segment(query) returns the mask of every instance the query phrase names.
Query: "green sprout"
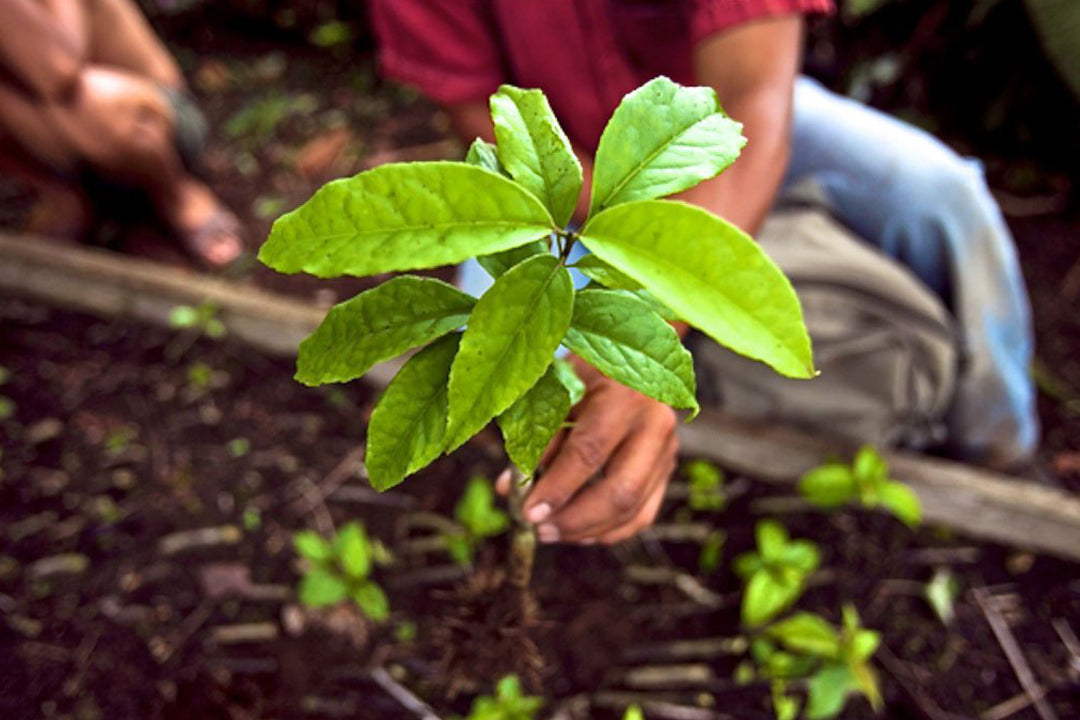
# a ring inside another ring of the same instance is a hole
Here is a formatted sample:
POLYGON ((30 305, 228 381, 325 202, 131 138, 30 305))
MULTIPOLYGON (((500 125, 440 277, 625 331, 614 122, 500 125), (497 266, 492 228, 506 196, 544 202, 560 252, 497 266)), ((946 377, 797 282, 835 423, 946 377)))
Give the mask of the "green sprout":
POLYGON ((918 525, 922 515, 920 502, 917 495, 906 485, 888 477, 888 468, 886 462, 872 446, 866 445, 859 449, 851 465, 840 463, 828 463, 808 471, 799 479, 799 492, 812 503, 823 508, 835 508, 856 500, 865 508, 883 507, 911 528, 918 525))
POLYGON ((219 339, 225 336, 227 331, 225 325, 217 316, 219 310, 217 304, 207 301, 196 306, 182 305, 175 306, 169 313, 169 325, 176 329, 188 329, 196 331, 212 339, 219 339))
POLYGON ((484 539, 498 535, 506 531, 509 526, 509 516, 495 505, 495 495, 490 482, 482 476, 477 476, 470 479, 462 496, 455 508, 455 517, 460 528, 460 532, 444 534, 443 538, 448 551, 457 563, 467 565, 472 563, 477 549, 484 539))
POLYGON ((820 554, 816 545, 808 540, 790 540, 786 529, 776 521, 765 520, 758 523, 755 530, 758 551, 741 554, 734 561, 734 570, 746 583, 741 609, 742 622, 749 627, 757 627, 769 621, 788 608, 800 597, 805 587, 806 579, 819 566, 820 554))
POLYGON ((494 696, 485 695, 475 698, 469 714, 462 720, 532 720, 543 704, 543 700, 539 697, 523 695, 519 680, 515 675, 508 675, 498 682, 494 696))
POLYGON ((299 596, 302 603, 313 608, 336 604, 345 600, 352 600, 368 618, 379 623, 389 617, 389 603, 382 589, 370 577, 374 564, 386 564, 390 559, 383 545, 368 537, 362 524, 354 521, 342 527, 333 540, 328 541, 313 531, 299 531, 293 535, 294 547, 299 555, 309 563, 299 587, 299 596))
POLYGON ((688 462, 683 468, 683 474, 688 480, 689 493, 688 504, 690 508, 696 511, 718 511, 723 509, 726 504, 727 499, 723 489, 724 479, 723 472, 714 464, 705 460, 698 459, 688 462))

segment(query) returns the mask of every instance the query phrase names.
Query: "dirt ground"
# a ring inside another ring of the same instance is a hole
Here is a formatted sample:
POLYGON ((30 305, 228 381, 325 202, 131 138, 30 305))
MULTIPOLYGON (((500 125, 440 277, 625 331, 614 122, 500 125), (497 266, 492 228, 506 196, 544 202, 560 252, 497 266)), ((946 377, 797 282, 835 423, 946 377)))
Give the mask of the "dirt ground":
MULTIPOLYGON (((359 444, 372 397, 361 385, 311 390, 293 383, 290 363, 258 355, 236 343, 62 312, 8 297, 0 300, 0 365, 11 373, 0 390, 13 409, 0 431, 0 718, 406 718, 419 716, 399 694, 404 687, 443 717, 466 711, 473 689, 487 689, 504 669, 499 649, 520 647, 522 639, 497 621, 498 602, 463 596, 466 574, 431 542, 433 515, 447 515, 471 474, 495 475, 504 465, 494 436, 485 436, 388 496, 375 495, 357 475, 359 444), (360 517, 399 559, 380 576, 394 610, 391 622, 376 628, 352 611, 312 612, 296 605, 297 567, 289 536, 300 528, 325 529, 360 517)), ((698 710, 697 718, 771 718, 767 684, 738 685, 733 678, 746 644, 738 626, 738 584, 727 561, 751 547, 754 522, 769 515, 823 547, 825 560, 800 606, 838 621, 842 602, 855 602, 866 625, 884 633, 883 648, 875 659, 883 683, 887 718, 1038 718, 989 619, 1002 618, 1049 706, 1062 719, 1080 717, 1080 649, 1069 645, 1080 628, 1080 566, 971 541, 930 526, 913 533, 889 517, 858 512, 815 514, 752 478, 729 477, 727 509, 715 514, 688 513, 677 481, 654 533, 615 549, 559 547, 541 550, 536 582, 543 623, 528 634, 543 661, 535 677, 547 700, 544 717, 560 708, 565 718, 612 717, 629 698, 698 710), (960 583, 954 622, 943 626, 922 595, 936 569, 948 568, 960 583), (719 572, 698 569, 698 540, 712 527, 728 534, 719 572), (673 642, 705 639, 713 649, 680 654, 673 642)), ((411 92, 377 81, 363 53, 207 35, 186 33, 176 48, 216 132, 207 157, 207 178, 243 219, 252 249, 265 237, 270 221, 325 181, 384 160, 446 155, 446 119, 411 92)), ((1080 220, 1056 174, 1020 193, 1008 179, 1008 159, 987 158, 1018 246, 1035 309, 1044 460, 1072 490, 1080 487, 1080 220)), ((281 278, 252 264, 235 279, 326 301, 347 297, 360 285, 281 278)), ((155 234, 151 221, 105 215, 95 242, 123 248, 133 232, 155 234)), ((32 199, 24 187, 0 177, 0 226, 17 227, 32 199)), ((853 700, 843 717, 873 717, 867 703, 853 700)), ((487 549, 480 566, 494 567, 503 551, 501 541, 487 549)))

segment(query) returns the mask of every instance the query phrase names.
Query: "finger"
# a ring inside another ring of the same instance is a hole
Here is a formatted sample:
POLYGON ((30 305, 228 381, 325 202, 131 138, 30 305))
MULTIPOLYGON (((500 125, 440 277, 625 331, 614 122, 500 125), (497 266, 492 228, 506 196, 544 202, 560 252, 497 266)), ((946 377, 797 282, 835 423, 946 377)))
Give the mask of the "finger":
POLYGON ((495 490, 500 496, 504 496, 508 495, 511 487, 512 475, 512 469, 508 467, 501 472, 496 479, 495 484, 495 490))
POLYGON ((657 418, 638 429, 620 446, 611 460, 603 478, 583 492, 552 518, 549 524, 554 526, 563 541, 574 541, 586 538, 596 538, 621 526, 634 518, 651 495, 655 483, 663 480, 656 470, 667 463, 667 455, 674 455, 673 427, 667 427, 657 418))
POLYGON ((652 494, 632 521, 599 537, 598 542, 610 545, 629 539, 653 523, 663 503, 667 485, 667 481, 674 469, 674 465, 669 469, 665 467, 664 472, 660 473, 660 480, 656 483, 652 494))
POLYGON ((546 468, 551 462, 557 454, 568 433, 567 429, 560 429, 552 439, 542 455, 538 464, 539 468, 546 468))
POLYGON ((524 511, 526 520, 533 523, 543 522, 563 508, 587 480, 602 469, 615 449, 627 434, 629 419, 621 404, 604 402, 601 392, 587 400, 574 427, 570 429, 550 465, 536 483, 525 502, 524 511))

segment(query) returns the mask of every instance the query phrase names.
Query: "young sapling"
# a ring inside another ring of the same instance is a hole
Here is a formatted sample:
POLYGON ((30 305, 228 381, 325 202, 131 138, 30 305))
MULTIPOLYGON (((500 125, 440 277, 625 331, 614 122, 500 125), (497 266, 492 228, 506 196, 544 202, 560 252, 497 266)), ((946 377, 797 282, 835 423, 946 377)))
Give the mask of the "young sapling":
POLYGON ((800 493, 811 502, 823 508, 836 508, 855 500, 865 508, 883 507, 911 528, 918 525, 921 520, 921 504, 917 496, 907 485, 889 478, 887 463, 872 446, 864 445, 858 451, 853 462, 849 465, 841 463, 828 463, 808 471, 801 477, 798 488, 800 493))
POLYGON ((683 475, 687 478, 689 492, 688 505, 692 510, 702 512, 715 512, 723 509, 727 500, 724 490, 724 474, 714 463, 699 459, 688 462, 683 469, 683 475))
MULTIPOLYGON (((509 457, 526 479, 532 476, 546 447, 564 424, 582 386, 567 365, 552 360, 558 347, 565 347, 609 377, 665 404, 698 412, 692 359, 664 315, 676 316, 723 345, 797 379, 815 375, 809 338, 795 293, 783 274, 744 232, 699 207, 662 199, 717 175, 736 159, 744 143, 740 124, 725 116, 711 88, 682 86, 660 76, 625 96, 602 134, 595 157, 588 215, 579 229, 567 229, 583 186, 581 165, 542 92, 504 85, 490 98, 496 145, 476 139, 464 162, 393 163, 327 184, 302 206, 276 220, 259 260, 283 273, 305 272, 321 277, 364 276, 432 268, 476 258, 495 283, 478 299, 434 278, 397 276, 332 308, 320 326, 300 347, 296 378, 307 385, 344 382, 363 376, 375 364, 414 350, 379 399, 369 422, 365 463, 372 486, 385 491, 467 441, 494 419, 500 427, 509 457), (579 242, 593 255, 578 264, 597 284, 576 292, 567 261, 579 242)), ((512 561, 528 567, 531 546, 516 536, 512 561)))
POLYGON ((464 718, 458 718, 458 720, 532 720, 543 704, 543 698, 524 695, 518 677, 509 674, 498 682, 494 696, 478 696, 474 701, 469 714, 464 718))
POLYGON ((443 539, 452 558, 461 565, 472 565, 477 549, 484 539, 502 534, 509 526, 509 519, 506 513, 495 505, 495 494, 489 481, 480 475, 470 479, 461 498, 455 508, 455 518, 461 531, 443 534, 443 539))

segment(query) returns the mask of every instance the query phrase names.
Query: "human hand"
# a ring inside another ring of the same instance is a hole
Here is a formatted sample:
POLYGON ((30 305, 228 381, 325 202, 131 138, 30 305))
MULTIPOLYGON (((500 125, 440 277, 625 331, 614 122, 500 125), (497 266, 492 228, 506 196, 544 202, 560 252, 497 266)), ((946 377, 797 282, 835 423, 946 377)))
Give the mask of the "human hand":
MULTIPOLYGON (((523 504, 525 519, 538 525, 537 532, 540 542, 616 543, 632 536, 652 523, 662 503, 668 481, 675 468, 678 444, 675 412, 667 406, 606 377, 580 359, 572 358, 572 363, 586 386, 585 396, 569 415, 574 427, 557 434, 540 464, 544 469, 523 504)), ((510 485, 509 473, 504 473, 497 485, 504 494, 510 485)))

